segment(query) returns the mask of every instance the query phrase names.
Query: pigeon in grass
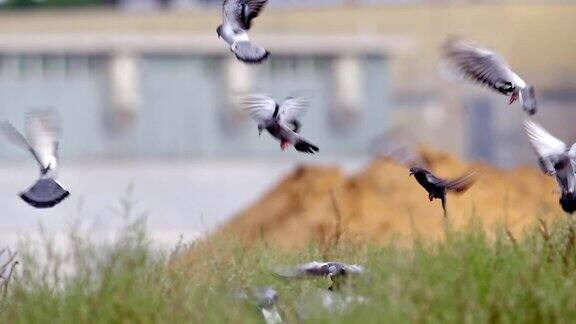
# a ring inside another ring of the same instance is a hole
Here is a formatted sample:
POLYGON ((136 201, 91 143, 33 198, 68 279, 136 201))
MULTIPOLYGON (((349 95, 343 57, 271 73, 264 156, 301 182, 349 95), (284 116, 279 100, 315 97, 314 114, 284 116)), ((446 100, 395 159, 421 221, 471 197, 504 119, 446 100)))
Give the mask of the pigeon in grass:
POLYGON ((223 22, 217 29, 218 36, 222 39, 230 46, 230 50, 235 54, 238 59, 246 63, 260 63, 269 56, 269 52, 263 48, 252 44, 249 39, 247 31, 251 28, 252 20, 257 17, 266 5, 267 0, 224 0, 222 10, 223 18, 223 22))
POLYGON ((514 72, 510 68, 504 60, 491 50, 480 46, 455 39, 449 39, 444 45, 443 49, 445 56, 451 64, 455 66, 460 73, 474 81, 487 86, 497 91, 502 94, 510 97, 509 105, 519 99, 525 112, 529 115, 534 115, 537 110, 537 105, 535 96, 534 87, 529 85, 514 72))
POLYGON ((252 294, 258 308, 261 312, 263 317, 266 324, 275 324, 282 323, 282 319, 276 307, 278 300, 278 294, 276 290, 271 287, 260 287, 262 288, 255 289, 252 294))
POLYGON ((60 127, 58 119, 54 112, 50 110, 36 110, 28 113, 26 117, 25 130, 26 138, 11 124, 7 121, 0 123, 0 130, 8 141, 16 145, 29 151, 38 163, 40 168, 40 176, 34 185, 30 187, 27 191, 20 193, 20 197, 30 205, 37 208, 49 208, 54 206, 70 195, 56 180, 58 165, 58 147, 60 132, 60 127))
POLYGON ((365 269, 361 266, 356 264, 352 265, 338 262, 318 262, 314 261, 312 262, 300 265, 294 268, 285 269, 276 272, 277 275, 289 278, 301 278, 313 276, 327 277, 331 279, 332 283, 328 289, 331 291, 336 291, 343 287, 347 283, 350 276, 363 273, 365 269))
POLYGON ((412 166, 410 169, 409 176, 415 175, 416 180, 428 193, 429 200, 441 199, 444 217, 447 217, 446 202, 446 193, 449 192, 457 194, 461 194, 468 190, 474 183, 476 179, 475 172, 472 172, 452 180, 448 180, 437 177, 428 170, 422 167, 416 166, 412 166))
POLYGON ((575 172, 576 154, 576 144, 573 144, 570 148, 563 142, 549 133, 544 128, 532 121, 524 120, 524 126, 531 145, 537 155, 540 168, 547 175, 555 177, 561 196, 559 202, 565 212, 572 214, 576 209, 576 196, 575 192, 576 182, 575 172))
POLYGON ((272 136, 280 141, 280 146, 283 151, 290 145, 294 146, 296 150, 300 152, 313 154, 320 149, 306 140, 299 135, 301 124, 298 119, 306 110, 308 105, 306 101, 301 98, 297 98, 289 97, 280 104, 268 96, 262 95, 252 95, 245 98, 242 103, 245 109, 248 113, 258 124, 258 128, 259 136, 265 129, 272 136))
POLYGON ((263 287, 259 287, 248 291, 242 291, 236 294, 237 297, 246 301, 257 308, 261 313, 265 323, 268 324, 277 324, 283 322, 281 317, 276 307, 278 302, 278 295, 277 291, 273 288, 269 286, 265 286, 263 287))

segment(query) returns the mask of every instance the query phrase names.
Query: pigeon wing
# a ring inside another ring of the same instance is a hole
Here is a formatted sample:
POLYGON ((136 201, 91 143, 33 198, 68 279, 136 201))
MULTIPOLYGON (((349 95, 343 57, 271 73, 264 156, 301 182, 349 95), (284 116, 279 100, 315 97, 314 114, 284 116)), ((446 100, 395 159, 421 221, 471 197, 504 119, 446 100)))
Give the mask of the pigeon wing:
POLYGON ((430 171, 426 170, 426 178, 427 182, 433 185, 445 185, 445 184, 447 181, 436 176, 431 173, 430 171))
POLYGON ((222 7, 222 11, 223 21, 224 25, 228 25, 234 32, 238 32, 243 30, 243 25, 241 20, 242 12, 242 7, 241 0, 224 0, 222 7))
POLYGON ((25 131, 28 141, 35 152, 42 167, 44 168, 48 168, 49 164, 56 159, 56 153, 58 146, 60 134, 61 133, 60 122, 55 112, 49 109, 32 111, 27 114, 25 131))
POLYGON ((308 108, 309 104, 307 100, 303 98, 289 97, 281 104, 280 109, 280 120, 285 124, 291 126, 293 131, 298 132, 300 128, 299 118, 303 116, 306 112, 308 108))
POLYGON ((473 44, 451 39, 446 42, 443 48, 445 57, 457 68, 460 73, 476 82, 486 85, 499 92, 506 95, 510 93, 516 85, 523 89, 526 85, 525 82, 515 73, 510 69, 503 59, 491 50, 473 44))
POLYGON ((241 10, 239 19, 242 23, 245 30, 251 29, 252 20, 258 16, 265 6, 268 0, 243 0, 240 2, 242 10, 241 10))
POLYGON ((252 95, 244 98, 241 102, 242 107, 249 115, 253 120, 260 124, 262 124, 268 121, 273 117, 276 103, 273 99, 267 96, 263 95, 252 95))
POLYGON ((327 266, 326 268, 327 263, 323 262, 318 262, 314 261, 291 268, 285 268, 275 273, 283 277, 293 278, 297 278, 309 275, 316 276, 323 276, 327 275, 327 266))
POLYGON ((449 192, 460 194, 466 191, 475 183, 476 179, 476 172, 472 172, 465 175, 452 180, 446 181, 445 187, 449 192))
POLYGON ((344 264, 344 269, 347 273, 352 274, 360 274, 364 272, 364 267, 360 265, 354 264, 350 265, 346 264, 344 264))
POLYGON ((547 158, 552 158, 561 154, 565 154, 567 149, 566 144, 557 138, 552 135, 539 125, 529 120, 525 120, 524 123, 525 130, 528 136, 531 145, 538 157, 547 158))
POLYGON ((42 168, 42 163, 38 155, 25 138, 11 123, 7 121, 3 121, 0 125, 0 130, 6 139, 13 144, 29 151, 33 156, 42 168))
POLYGON ((428 163, 423 159, 421 155, 415 152, 414 150, 407 146, 399 146, 395 148, 384 154, 385 157, 391 160, 395 163, 403 165, 409 168, 415 167, 419 167, 425 169, 429 167, 428 163))

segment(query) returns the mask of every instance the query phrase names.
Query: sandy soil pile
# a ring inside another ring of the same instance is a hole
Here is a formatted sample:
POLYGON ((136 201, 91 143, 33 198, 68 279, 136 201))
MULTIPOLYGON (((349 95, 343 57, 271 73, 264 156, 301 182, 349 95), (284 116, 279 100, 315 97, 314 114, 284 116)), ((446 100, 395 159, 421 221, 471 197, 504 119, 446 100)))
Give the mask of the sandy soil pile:
MULTIPOLYGON (((282 248, 302 247, 311 241, 322 243, 334 237, 335 232, 343 232, 345 237, 383 242, 396 235, 401 239, 410 239, 416 232, 423 235, 437 236, 441 234, 444 223, 440 201, 429 202, 425 191, 418 185, 413 177, 408 177, 408 169, 385 158, 375 160, 358 174, 347 178, 338 168, 301 167, 222 228, 216 235, 233 235, 247 242, 263 239, 282 248)), ((555 187, 554 181, 533 168, 521 168, 505 171, 486 165, 464 163, 448 155, 424 149, 421 154, 437 175, 444 177, 455 177, 474 169, 480 170, 479 180, 469 191, 460 196, 452 195, 448 197, 449 220, 458 227, 467 224, 473 215, 480 219, 487 229, 504 224, 516 235, 539 218, 550 219, 563 216, 558 201, 558 197, 553 191, 555 187)))

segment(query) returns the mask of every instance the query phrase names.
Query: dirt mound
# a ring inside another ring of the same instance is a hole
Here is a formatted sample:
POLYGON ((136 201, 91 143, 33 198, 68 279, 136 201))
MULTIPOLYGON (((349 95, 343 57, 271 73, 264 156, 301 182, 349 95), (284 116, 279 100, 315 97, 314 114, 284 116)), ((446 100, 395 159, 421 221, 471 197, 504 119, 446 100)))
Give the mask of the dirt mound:
MULTIPOLYGON (((301 167, 281 182, 272 190, 222 228, 216 235, 234 235, 247 242, 261 239, 283 248, 301 247, 312 241, 321 243, 343 232, 345 236, 379 242, 383 242, 395 235, 400 239, 411 238, 415 233, 434 236, 442 234, 444 223, 440 201, 429 202, 425 191, 418 185, 413 177, 409 177, 407 168, 383 157, 375 160, 362 171, 348 178, 339 169, 330 167, 301 167)), ((539 218, 548 219, 561 216, 562 212, 558 204, 558 196, 552 192, 555 188, 554 180, 545 176, 535 169, 525 168, 505 171, 487 165, 464 163, 446 154, 423 149, 422 157, 439 176, 451 178, 474 169, 480 172, 479 180, 470 190, 461 196, 449 195, 448 200, 449 219, 456 226, 467 224, 472 216, 479 218, 487 229, 504 223, 514 233, 518 233, 525 227, 539 218)))

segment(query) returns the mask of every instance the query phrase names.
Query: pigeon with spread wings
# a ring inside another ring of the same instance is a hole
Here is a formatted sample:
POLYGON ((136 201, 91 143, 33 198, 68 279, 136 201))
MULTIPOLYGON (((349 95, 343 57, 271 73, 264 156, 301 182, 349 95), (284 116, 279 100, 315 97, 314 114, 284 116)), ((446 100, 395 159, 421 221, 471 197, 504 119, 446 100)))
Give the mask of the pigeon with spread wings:
POLYGON ((555 177, 561 196, 559 201, 563 210, 568 213, 572 214, 576 209, 576 197, 575 193, 576 185, 575 167, 576 159, 576 144, 573 144, 570 148, 563 142, 549 133, 544 128, 532 121, 524 120, 524 126, 531 145, 537 156, 540 168, 547 175, 555 177))
POLYGON ((50 110, 36 110, 28 113, 26 117, 25 130, 26 137, 21 134, 14 126, 7 121, 0 123, 0 130, 8 141, 16 145, 29 151, 38 163, 40 168, 40 176, 34 185, 30 187, 27 191, 20 193, 20 197, 30 205, 37 208, 49 208, 54 206, 70 195, 69 192, 62 188, 60 184, 55 180, 57 175, 58 165, 58 147, 60 132, 60 127, 58 119, 54 112, 50 110))
POLYGON ((230 50, 235 54, 238 59, 246 63, 259 63, 266 59, 269 55, 268 51, 261 47, 253 45, 250 41, 247 31, 251 28, 252 20, 257 17, 266 5, 267 0, 225 0, 222 7, 223 23, 217 29, 217 35, 222 39, 230 46, 230 50))
POLYGON ((248 113, 258 124, 258 131, 260 135, 265 130, 275 138, 279 140, 281 149, 285 150, 289 145, 293 145, 297 151, 312 154, 319 151, 318 147, 305 140, 299 133, 301 126, 299 118, 305 112, 308 105, 306 101, 301 98, 297 98, 289 97, 280 104, 270 97, 263 95, 252 95, 242 99, 242 104, 244 108, 248 113))
POLYGON ((411 166, 409 176, 415 175, 416 180, 428 193, 429 200, 441 199, 444 217, 447 217, 446 200, 446 193, 449 192, 457 194, 461 194, 468 190, 474 183, 476 179, 475 172, 472 172, 452 180, 447 180, 436 176, 426 169, 418 166, 411 166))
POLYGON ((510 97, 509 103, 511 104, 519 99, 525 112, 529 115, 534 115, 537 110, 537 105, 533 86, 529 85, 513 71, 511 69, 504 60, 491 50, 474 44, 454 39, 449 39, 443 46, 444 55, 456 68, 463 75, 476 82, 487 86, 502 94, 510 97))
POLYGON ((327 277, 331 279, 332 283, 328 289, 333 291, 341 288, 347 281, 350 275, 360 274, 364 272, 364 268, 360 265, 355 264, 351 265, 339 262, 320 262, 314 261, 291 268, 287 268, 276 272, 277 275, 289 278, 300 278, 314 276, 327 277))
POLYGON ((430 202, 437 198, 441 200, 445 218, 447 216, 446 203, 446 193, 449 192, 458 194, 462 194, 472 186, 476 179, 476 172, 471 172, 465 175, 452 180, 447 180, 436 176, 429 170, 429 166, 425 159, 406 146, 400 146, 387 154, 386 157, 399 164, 403 164, 410 169, 409 177, 414 175, 417 181, 428 193, 430 202))

